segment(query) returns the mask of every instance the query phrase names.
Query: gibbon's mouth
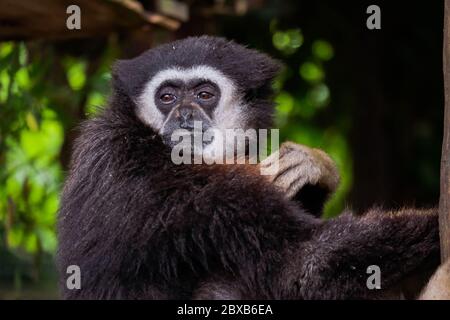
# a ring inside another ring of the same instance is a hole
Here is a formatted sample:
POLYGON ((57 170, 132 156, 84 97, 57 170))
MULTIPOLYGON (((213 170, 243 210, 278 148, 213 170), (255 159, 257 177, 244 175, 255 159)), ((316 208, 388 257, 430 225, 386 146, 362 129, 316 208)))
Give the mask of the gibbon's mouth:
POLYGON ((194 133, 194 130, 189 130, 185 129, 181 132, 177 133, 176 138, 177 136, 178 140, 172 140, 172 134, 164 134, 163 139, 164 143, 172 148, 177 145, 181 143, 189 143, 190 139, 191 147, 194 148, 195 143, 201 142, 203 148, 210 144, 215 140, 215 135, 205 137, 205 130, 200 133, 194 133))

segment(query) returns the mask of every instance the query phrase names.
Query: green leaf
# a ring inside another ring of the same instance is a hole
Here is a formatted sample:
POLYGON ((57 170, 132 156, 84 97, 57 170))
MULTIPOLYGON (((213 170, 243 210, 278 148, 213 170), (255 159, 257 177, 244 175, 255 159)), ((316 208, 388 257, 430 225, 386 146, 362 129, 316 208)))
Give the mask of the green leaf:
POLYGON ((328 42, 324 40, 315 40, 312 46, 312 51, 314 56, 322 60, 328 61, 329 60, 333 58, 334 54, 334 50, 331 44, 328 42))
POLYGON ((300 70, 300 74, 304 80, 311 82, 318 82, 324 79, 324 72, 322 68, 322 67, 315 63, 311 62, 306 62, 301 65, 300 70))

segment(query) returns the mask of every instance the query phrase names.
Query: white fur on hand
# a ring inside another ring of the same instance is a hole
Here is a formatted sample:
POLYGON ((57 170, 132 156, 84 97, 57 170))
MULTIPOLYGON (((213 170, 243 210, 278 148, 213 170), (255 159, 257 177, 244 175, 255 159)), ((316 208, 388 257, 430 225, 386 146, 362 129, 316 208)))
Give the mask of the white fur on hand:
POLYGON ((308 184, 313 185, 317 185, 331 192, 335 191, 339 183, 339 174, 336 166, 333 160, 322 150, 311 148, 291 142, 286 142, 281 145, 279 150, 271 155, 260 163, 261 168, 267 168, 273 166, 275 161, 279 161, 277 173, 267 176, 270 182, 274 183, 286 196, 289 199, 295 196, 301 188, 308 184))

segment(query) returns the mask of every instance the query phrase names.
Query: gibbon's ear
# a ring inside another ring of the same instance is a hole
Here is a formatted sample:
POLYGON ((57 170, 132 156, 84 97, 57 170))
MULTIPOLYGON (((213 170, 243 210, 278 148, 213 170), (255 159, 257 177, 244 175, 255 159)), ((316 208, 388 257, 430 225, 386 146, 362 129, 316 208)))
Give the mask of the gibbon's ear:
POLYGON ((430 279, 428 283, 420 295, 418 300, 450 300, 450 258, 443 264, 442 264, 430 279))
POLYGON ((133 68, 133 64, 132 60, 119 60, 114 63, 112 70, 112 85, 114 92, 118 92, 126 95, 132 97, 134 92, 133 87, 133 83, 136 83, 136 76, 134 72, 132 72, 133 68))
POLYGON ((135 58, 126 60, 119 60, 115 62, 112 68, 112 81, 113 91, 125 94, 131 98, 138 96, 140 91, 144 86, 146 82, 151 76, 152 72, 152 56, 149 51, 135 58))
MULTIPOLYGON (((247 74, 249 78, 247 83, 254 87, 251 89, 257 89, 262 87, 266 85, 271 85, 273 80, 279 73, 282 68, 282 63, 278 61, 263 53, 257 52, 253 55, 252 63, 253 67, 249 70, 253 70, 247 74)), ((244 70, 246 65, 243 65, 244 70)))
POLYGON ((283 66, 281 62, 272 58, 266 54, 245 47, 237 44, 233 41, 229 41, 228 44, 223 47, 222 52, 223 52, 220 66, 226 74, 232 75, 233 80, 237 82, 239 88, 244 88, 246 92, 257 92, 261 90, 270 89, 272 82, 281 70, 283 66))
POLYGON ((118 60, 113 64, 112 71, 112 86, 114 91, 117 91, 128 94, 128 89, 125 84, 126 84, 124 77, 125 73, 124 72, 126 61, 127 60, 118 60))

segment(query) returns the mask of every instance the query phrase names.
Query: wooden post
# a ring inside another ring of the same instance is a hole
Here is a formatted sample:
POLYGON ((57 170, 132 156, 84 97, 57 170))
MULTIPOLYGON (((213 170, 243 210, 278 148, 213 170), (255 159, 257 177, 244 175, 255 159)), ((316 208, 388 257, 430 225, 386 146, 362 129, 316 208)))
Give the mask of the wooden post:
POLYGON ((441 254, 442 262, 450 258, 450 0, 445 0, 444 19, 443 52, 444 93, 445 95, 444 129, 441 164, 440 198, 439 207, 439 222, 440 232, 441 254))

